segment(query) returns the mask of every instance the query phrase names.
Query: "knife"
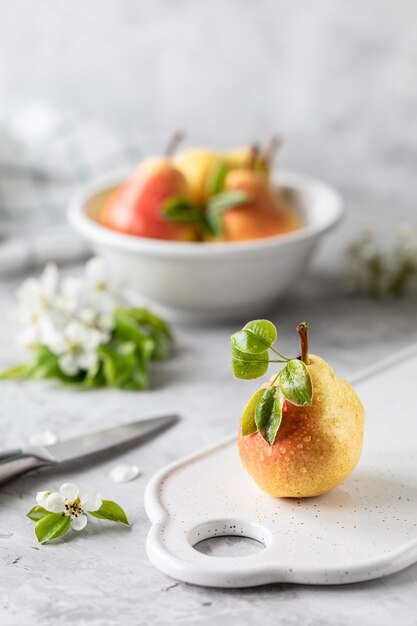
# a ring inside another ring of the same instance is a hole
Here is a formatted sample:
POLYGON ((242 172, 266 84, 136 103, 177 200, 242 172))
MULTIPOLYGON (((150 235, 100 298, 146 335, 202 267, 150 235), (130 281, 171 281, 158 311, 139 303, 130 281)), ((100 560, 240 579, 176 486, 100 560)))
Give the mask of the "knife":
POLYGON ((80 458, 113 448, 146 436, 178 421, 179 417, 173 414, 149 419, 144 419, 76 437, 50 445, 32 447, 0 453, 0 484, 3 484, 23 474, 39 468, 54 466, 64 462, 80 458))

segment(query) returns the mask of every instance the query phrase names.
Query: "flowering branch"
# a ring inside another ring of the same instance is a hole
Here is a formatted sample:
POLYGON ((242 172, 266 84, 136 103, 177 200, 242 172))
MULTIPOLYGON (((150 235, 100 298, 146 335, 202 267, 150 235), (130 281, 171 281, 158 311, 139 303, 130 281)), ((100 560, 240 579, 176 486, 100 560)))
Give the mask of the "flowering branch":
POLYGON ((126 308, 121 295, 110 282, 103 261, 96 257, 87 262, 83 278, 71 277, 64 279, 60 286, 57 266, 48 264, 39 279, 31 278, 25 281, 18 291, 19 319, 24 328, 18 337, 18 342, 29 350, 32 359, 26 364, 14 367, 1 374, 0 378, 57 378, 66 383, 76 383, 88 388, 106 386, 132 390, 146 389, 148 385, 148 365, 150 360, 161 360, 168 357, 172 341, 171 331, 164 321, 146 308, 126 308))

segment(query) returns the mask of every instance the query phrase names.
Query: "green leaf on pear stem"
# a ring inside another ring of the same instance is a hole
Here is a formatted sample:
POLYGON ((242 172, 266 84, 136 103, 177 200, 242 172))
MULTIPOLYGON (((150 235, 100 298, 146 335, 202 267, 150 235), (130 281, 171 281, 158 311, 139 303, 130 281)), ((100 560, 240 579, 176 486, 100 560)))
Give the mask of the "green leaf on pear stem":
POLYGON ((252 395, 243 412, 241 420, 241 430, 243 437, 257 432, 258 428, 256 424, 255 416, 256 408, 262 395, 263 395, 264 390, 260 389, 252 395))
POLYGON ((49 513, 40 519, 35 526, 35 533, 38 540, 42 544, 62 536, 70 529, 70 517, 59 513, 49 513))
POLYGON ((229 170, 229 166, 223 161, 217 161, 210 169, 208 174, 207 185, 207 195, 212 196, 220 194, 223 190, 225 185, 225 181, 227 174, 229 170))
POLYGON ((228 191, 225 191, 216 195, 211 197, 208 201, 207 206, 207 212, 217 212, 217 213, 226 211, 240 205, 248 203, 250 199, 249 195, 246 192, 238 190, 232 190, 228 191))
POLYGON ((298 359, 291 359, 286 365, 281 372, 279 378, 281 390, 287 400, 293 404, 300 406, 311 406, 313 394, 311 378, 306 366, 304 362, 298 359))
POLYGON ((35 505, 26 515, 27 517, 33 521, 38 521, 50 513, 45 509, 39 505, 35 505))
POLYGON ((258 354, 267 350, 274 344, 277 338, 277 333, 275 325, 271 322, 267 320, 259 319, 261 320, 254 320, 246 324, 243 329, 233 335, 237 348, 243 352, 253 354, 258 354))
POLYGON ((100 508, 96 511, 88 511, 89 514, 97 518, 121 523, 126 525, 130 525, 129 524, 125 511, 116 503, 112 501, 108 500, 103 500, 100 508))
POLYGON ((279 387, 267 387, 263 392, 258 402, 255 413, 256 425, 262 437, 271 445, 273 445, 282 420, 282 409, 285 399, 279 387))
POLYGON ((186 223, 200 223, 202 219, 202 214, 198 207, 196 206, 186 198, 178 197, 173 197, 166 201, 162 210, 164 216, 171 221, 186 223))
POLYGON ((206 210, 203 217, 204 223, 204 228, 207 233, 211 236, 217 238, 222 234, 224 225, 222 216, 220 212, 211 210, 206 210))
POLYGON ((232 338, 232 367, 234 374, 237 378, 249 380, 258 378, 262 376, 267 372, 269 364, 269 356, 267 351, 256 354, 245 353, 239 350, 235 343, 233 336, 232 338))

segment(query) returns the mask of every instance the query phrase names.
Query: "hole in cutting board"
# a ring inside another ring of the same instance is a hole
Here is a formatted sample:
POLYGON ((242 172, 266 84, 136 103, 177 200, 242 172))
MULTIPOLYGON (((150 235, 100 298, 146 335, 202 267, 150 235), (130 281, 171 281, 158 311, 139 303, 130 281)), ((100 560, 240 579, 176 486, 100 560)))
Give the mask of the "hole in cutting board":
POLYGON ((232 535, 228 535, 224 536, 219 536, 203 540, 194 545, 193 548, 197 551, 208 556, 217 557, 233 557, 248 556, 259 552, 265 549, 265 545, 259 541, 248 537, 232 535))
POLYGON ((237 520, 217 520, 204 523, 193 529, 190 534, 189 539, 192 546, 195 550, 207 556, 222 557, 241 557, 253 555, 264 550, 269 542, 269 533, 262 527, 255 524, 244 522, 237 520))

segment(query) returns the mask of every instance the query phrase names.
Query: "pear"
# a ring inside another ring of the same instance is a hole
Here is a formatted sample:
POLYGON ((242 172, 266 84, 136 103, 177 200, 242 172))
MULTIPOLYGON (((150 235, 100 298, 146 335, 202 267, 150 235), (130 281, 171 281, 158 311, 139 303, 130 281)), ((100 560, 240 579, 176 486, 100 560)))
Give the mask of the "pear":
POLYGON ((191 225, 173 222, 165 218, 163 214, 163 208, 167 200, 173 197, 189 198, 189 189, 183 174, 174 165, 170 155, 177 141, 172 140, 167 148, 165 156, 149 158, 141 162, 126 182, 114 191, 106 200, 101 210, 100 221, 106 227, 128 234, 151 238, 188 241, 197 238, 194 229, 191 225))
POLYGON ((292 497, 299 498, 317 496, 326 492, 345 480, 357 465, 362 449, 365 413, 361 402, 353 388, 346 380, 337 376, 329 364, 316 355, 307 355, 307 369, 310 375, 313 389, 313 400, 311 406, 297 406, 286 401, 283 406, 282 419, 275 441, 271 446, 264 440, 259 432, 243 437, 239 428, 238 444, 240 457, 244 466, 261 489, 274 497, 292 497))
POLYGON ((196 204, 200 206, 204 204, 207 196, 207 183, 210 172, 216 163, 223 160, 220 153, 207 148, 196 148, 179 153, 174 160, 175 167, 182 173, 188 184, 191 200, 196 204))
POLYGON ((223 216, 223 239, 227 241, 237 241, 248 240, 273 236, 297 230, 300 226, 300 222, 294 211, 287 206, 276 189, 268 181, 267 172, 261 169, 256 169, 249 161, 248 165, 228 171, 225 182, 225 191, 244 191, 249 200, 244 203, 226 211, 223 216))

